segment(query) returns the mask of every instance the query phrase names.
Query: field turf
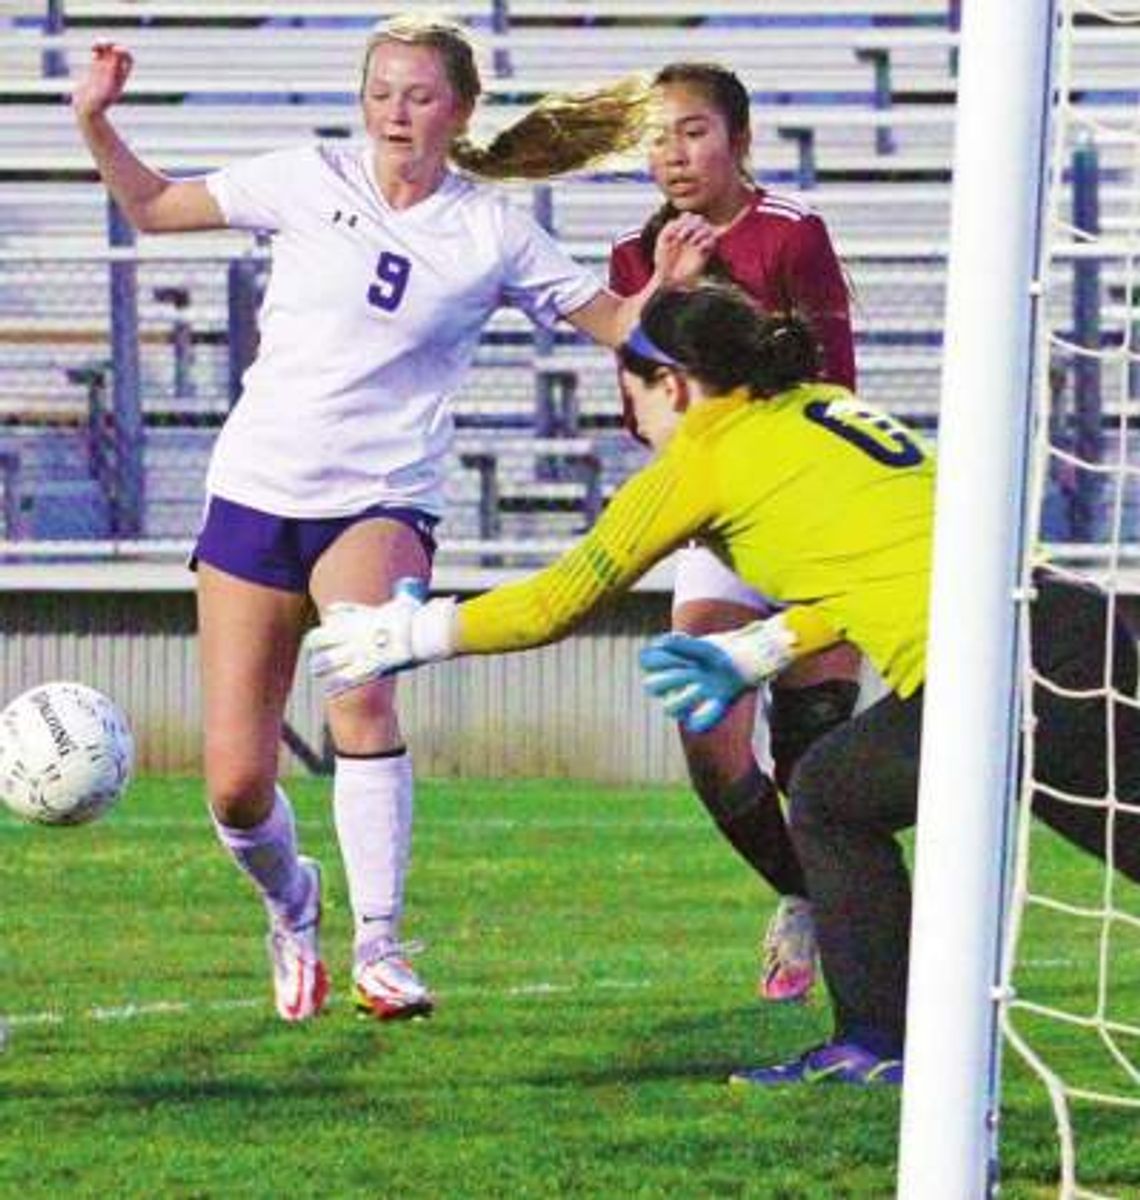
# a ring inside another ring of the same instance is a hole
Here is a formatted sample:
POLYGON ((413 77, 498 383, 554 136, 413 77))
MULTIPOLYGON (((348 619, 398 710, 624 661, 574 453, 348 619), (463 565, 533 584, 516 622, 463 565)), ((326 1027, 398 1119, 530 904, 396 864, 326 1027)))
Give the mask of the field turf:
MULTIPOLYGON (((676 789, 621 790, 563 783, 436 782, 420 786, 406 935, 425 944, 416 964, 441 998, 432 1020, 384 1027, 353 1017, 345 988, 350 919, 323 782, 292 782, 303 847, 326 865, 326 951, 335 982, 330 1013, 302 1027, 283 1026, 271 1014, 260 907, 213 840, 197 780, 149 779, 136 783, 118 809, 98 825, 74 830, 32 828, 0 815, 0 1007, 9 1031, 0 1060, 0 1195, 4 1200, 330 1198, 762 1197, 766 1200, 885 1198, 893 1194, 899 1094, 837 1087, 752 1090, 725 1086, 731 1068, 790 1055, 827 1035, 826 1006, 778 1007, 754 1000, 755 946, 773 901, 722 844, 693 800, 676 789)), ((1056 1196, 1056 1142, 1045 1092, 1011 1053, 1004 1088, 1004 1200, 1056 1196)), ((1079 921, 1046 916, 1030 922, 1025 985, 1038 997, 1095 1005, 1096 935, 1079 921)), ((1078 1159, 1083 1182, 1110 1196, 1140 1197, 1139 1113, 1125 1108, 1082 1120, 1078 1159)), ((1119 1087, 1121 1073, 1081 1029, 1025 1026, 1073 1071, 1119 1087)), ((1112 946, 1111 1015, 1134 1022, 1140 1009, 1140 937, 1124 929, 1112 946)), ((1072 898, 1095 896, 1103 878, 1087 861, 1045 836, 1039 848, 1049 880, 1072 898)))

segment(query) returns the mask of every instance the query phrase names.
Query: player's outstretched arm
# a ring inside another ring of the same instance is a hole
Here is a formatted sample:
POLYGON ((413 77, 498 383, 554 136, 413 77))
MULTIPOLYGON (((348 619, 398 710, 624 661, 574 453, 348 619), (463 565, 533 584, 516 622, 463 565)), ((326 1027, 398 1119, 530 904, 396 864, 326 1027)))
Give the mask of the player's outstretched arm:
POLYGON ((654 291, 663 286, 693 282, 699 277, 715 248, 716 232, 704 218, 690 213, 676 218, 664 227, 658 239, 653 275, 640 292, 621 297, 605 288, 586 304, 566 316, 570 324, 600 344, 615 348, 622 342, 636 323, 642 308, 654 291))
POLYGON ((320 624, 305 637, 305 648, 311 674, 321 683, 326 695, 334 696, 385 676, 426 663, 451 658, 457 651, 457 601, 451 597, 427 600, 424 584, 417 579, 401 579, 392 600, 379 605, 340 602, 329 605, 320 624))
POLYGON ((79 79, 72 93, 72 108, 81 133, 109 192, 132 225, 143 232, 172 232, 222 228, 225 224, 224 216, 203 180, 172 180, 141 161, 118 134, 107 113, 121 99, 133 67, 133 59, 126 47, 102 40, 93 45, 86 73, 79 79))
POLYGON ((692 732, 705 732, 719 724, 741 692, 758 687, 798 659, 842 639, 825 617, 809 607, 797 607, 729 632, 699 637, 675 631, 657 638, 641 651, 640 660, 646 690, 661 701, 666 713, 692 732))

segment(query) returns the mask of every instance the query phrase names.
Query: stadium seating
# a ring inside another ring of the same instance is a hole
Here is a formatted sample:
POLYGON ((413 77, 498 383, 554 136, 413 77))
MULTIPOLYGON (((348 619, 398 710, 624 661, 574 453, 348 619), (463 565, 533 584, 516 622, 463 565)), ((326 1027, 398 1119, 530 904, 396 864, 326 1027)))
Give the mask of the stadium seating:
MULTIPOLYGON (((195 173, 284 143, 357 134, 355 87, 363 38, 377 17, 435 4, 245 0, 66 0, 57 28, 38 2, 22 4, 0 31, 0 471, 6 537, 70 535, 84 513, 93 535, 107 534, 107 512, 92 484, 97 431, 92 389, 107 386, 110 311, 107 203, 66 109, 70 80, 95 36, 112 35, 137 51, 137 70, 121 113, 121 127, 149 160, 174 173, 195 173)), ((473 133, 486 137, 548 88, 587 84, 680 58, 720 58, 736 66, 752 92, 755 172, 762 183, 807 199, 825 216, 852 275, 862 388, 869 397, 934 424, 953 126, 955 30, 953 6, 945 0, 723 0, 701 9, 672 0, 469 0, 446 6, 480 37, 487 94, 473 133)), ((641 454, 617 425, 610 357, 569 338, 539 339, 514 313, 495 319, 476 360, 472 383, 454 407, 461 438, 450 480, 451 530, 457 541, 518 537, 582 525, 641 454)), ((260 256, 245 236, 227 234, 190 239, 140 238, 130 278, 137 300, 139 402, 145 438, 144 534, 154 538, 183 537, 195 526, 207 448, 234 392, 233 311, 226 261, 260 256)), ((518 204, 536 209, 571 251, 601 267, 613 236, 640 223, 657 201, 640 160, 607 171, 511 192, 518 204)), ((1137 32, 1093 25, 1078 32, 1075 79, 1097 118, 1111 122, 1136 87, 1137 32)), ((1105 226, 1125 218, 1121 193, 1110 185, 1100 197, 1105 226)))

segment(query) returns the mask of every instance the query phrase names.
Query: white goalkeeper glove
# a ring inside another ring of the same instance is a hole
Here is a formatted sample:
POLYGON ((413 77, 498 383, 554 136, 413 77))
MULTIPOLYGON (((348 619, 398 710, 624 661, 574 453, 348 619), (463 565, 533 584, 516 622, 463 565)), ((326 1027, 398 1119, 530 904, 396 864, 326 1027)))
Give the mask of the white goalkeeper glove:
POLYGON ((378 606, 343 601, 329 605, 321 624, 307 635, 304 642, 311 674, 321 683, 327 696, 334 696, 400 670, 451 657, 455 652, 457 601, 452 596, 425 601, 425 587, 419 579, 400 579, 392 599, 378 606))
POLYGON ((641 651, 640 660, 646 691, 661 700, 667 714, 692 732, 706 732, 722 720, 737 697, 747 688, 756 688, 794 662, 797 636, 786 624, 783 613, 730 632, 699 637, 674 632, 655 639, 641 651))

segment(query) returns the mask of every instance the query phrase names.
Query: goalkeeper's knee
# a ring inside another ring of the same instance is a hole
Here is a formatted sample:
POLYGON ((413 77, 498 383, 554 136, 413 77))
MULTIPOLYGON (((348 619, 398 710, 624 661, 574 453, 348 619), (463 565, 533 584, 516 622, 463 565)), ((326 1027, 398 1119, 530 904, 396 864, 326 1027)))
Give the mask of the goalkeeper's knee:
POLYGON ((769 718, 771 751, 774 764, 776 781, 781 791, 786 791, 793 772, 801 757, 815 742, 851 717, 858 699, 860 688, 858 682, 847 680, 827 680, 821 683, 801 688, 772 687, 769 718))

